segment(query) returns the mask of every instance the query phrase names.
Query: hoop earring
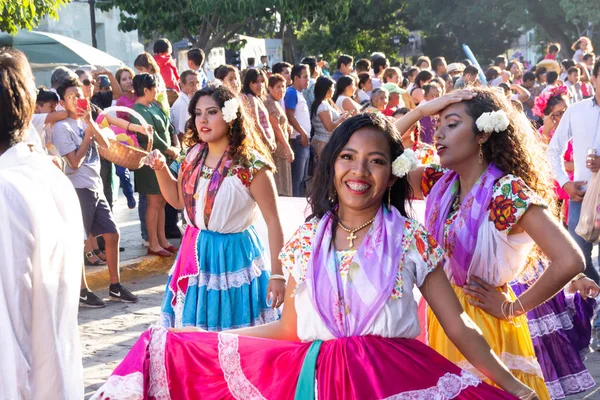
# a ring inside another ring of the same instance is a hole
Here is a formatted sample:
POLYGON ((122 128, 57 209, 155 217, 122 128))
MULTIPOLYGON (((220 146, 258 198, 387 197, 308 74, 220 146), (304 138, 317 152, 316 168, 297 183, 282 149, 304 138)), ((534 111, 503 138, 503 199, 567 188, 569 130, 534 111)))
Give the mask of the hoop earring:
POLYGON ((391 211, 391 185, 388 189, 388 197, 387 201, 388 211, 391 211))
POLYGON ((479 164, 483 164, 484 157, 482 149, 483 143, 479 143, 479 147, 480 146, 478 158, 479 164))

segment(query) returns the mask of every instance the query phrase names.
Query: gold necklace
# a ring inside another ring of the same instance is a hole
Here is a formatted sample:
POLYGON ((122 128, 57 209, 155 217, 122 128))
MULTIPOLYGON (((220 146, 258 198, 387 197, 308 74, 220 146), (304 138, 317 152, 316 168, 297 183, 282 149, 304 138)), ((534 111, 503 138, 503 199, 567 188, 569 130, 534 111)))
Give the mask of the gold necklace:
POLYGON ((372 219, 361 225, 358 228, 354 229, 350 229, 346 227, 340 222, 338 220, 338 226, 346 232, 350 235, 345 239, 349 240, 349 247, 352 248, 354 247, 354 240, 357 239, 356 233, 361 230, 373 223, 375 219, 375 217, 372 218, 372 219))

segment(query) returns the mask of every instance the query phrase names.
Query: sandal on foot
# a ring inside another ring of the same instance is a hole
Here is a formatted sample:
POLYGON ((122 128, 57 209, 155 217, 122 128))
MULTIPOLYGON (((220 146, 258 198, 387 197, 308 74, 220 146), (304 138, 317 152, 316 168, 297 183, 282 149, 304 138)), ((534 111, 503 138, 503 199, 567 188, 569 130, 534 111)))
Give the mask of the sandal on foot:
POLYGON ((106 265, 106 262, 100 259, 97 255, 92 252, 87 252, 89 253, 85 253, 85 264, 89 266, 101 266, 106 265), (89 261, 91 260, 89 259, 93 257, 97 257, 96 261, 89 261))

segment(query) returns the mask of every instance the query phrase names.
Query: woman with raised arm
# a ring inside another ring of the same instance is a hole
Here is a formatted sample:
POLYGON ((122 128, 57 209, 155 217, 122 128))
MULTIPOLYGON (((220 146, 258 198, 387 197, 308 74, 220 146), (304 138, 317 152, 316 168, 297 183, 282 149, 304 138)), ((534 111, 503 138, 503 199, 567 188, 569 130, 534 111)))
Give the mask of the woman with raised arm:
MULTIPOLYGON (((417 198, 427 197, 426 226, 443 246, 446 253, 445 271, 464 310, 477 325, 490 345, 517 378, 535 390, 542 399, 550 399, 540 366, 536 359, 526 320, 522 315, 552 297, 583 269, 582 256, 566 231, 560 227, 549 208, 553 207, 552 182, 544 155, 531 127, 502 95, 491 89, 476 89, 452 93, 422 105, 396 122, 396 127, 403 132, 424 116, 440 114, 440 127, 434 135, 441 166, 431 165, 414 171, 409 178, 417 198), (522 274, 534 249, 534 244, 538 246, 552 262, 532 287, 517 298, 507 284, 522 274)), ((434 309, 429 308, 427 325, 429 345, 456 364, 476 374, 478 370, 451 341, 434 309)))
POLYGON ((412 196, 406 174, 417 164, 413 153, 403 149, 399 134, 386 117, 362 113, 342 123, 323 150, 308 199, 314 214, 297 231, 281 252, 280 258, 289 275, 282 319, 270 324, 221 333, 200 332, 195 328, 170 331, 156 329, 146 332, 103 387, 96 394, 94 399, 121 399, 123 389, 128 387, 130 399, 139 399, 144 394, 158 398, 167 393, 174 399, 192 399, 200 394, 207 399, 435 399, 516 399, 537 399, 536 394, 516 379, 498 360, 476 328, 463 311, 443 271, 443 251, 421 225, 407 217, 408 200, 412 196), (417 285, 456 344, 480 370, 510 393, 492 387, 446 360, 433 350, 415 339, 420 331, 413 289, 417 285))

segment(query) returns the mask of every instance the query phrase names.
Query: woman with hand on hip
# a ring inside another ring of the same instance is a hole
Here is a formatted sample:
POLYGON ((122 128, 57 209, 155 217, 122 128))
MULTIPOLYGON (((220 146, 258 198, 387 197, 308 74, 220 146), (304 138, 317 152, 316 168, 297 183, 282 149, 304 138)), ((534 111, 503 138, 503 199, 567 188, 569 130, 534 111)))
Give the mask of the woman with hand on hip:
MULTIPOLYGON (((502 95, 491 89, 477 89, 460 91, 429 101, 395 122, 399 131, 405 131, 424 116, 440 114, 440 127, 434 135, 441 166, 422 167, 411 174, 411 185, 417 198, 427 197, 426 225, 446 251, 445 271, 467 315, 475 322, 494 351, 517 378, 530 387, 543 399, 550 399, 534 349, 524 314, 550 298, 583 269, 582 256, 566 231, 560 227, 548 208, 552 208, 553 194, 549 172, 542 150, 530 126, 502 95), (523 274, 536 244, 552 262, 535 285, 517 298, 507 284, 523 274)), ((430 308, 427 323, 429 345, 462 368, 477 373, 477 369, 449 339, 438 318, 430 308)))

